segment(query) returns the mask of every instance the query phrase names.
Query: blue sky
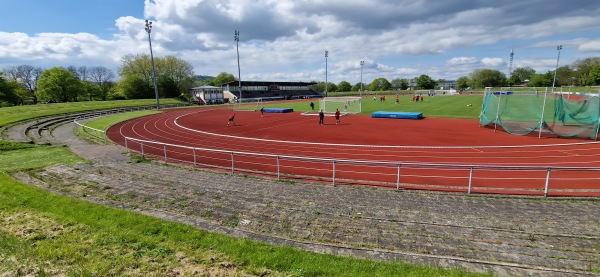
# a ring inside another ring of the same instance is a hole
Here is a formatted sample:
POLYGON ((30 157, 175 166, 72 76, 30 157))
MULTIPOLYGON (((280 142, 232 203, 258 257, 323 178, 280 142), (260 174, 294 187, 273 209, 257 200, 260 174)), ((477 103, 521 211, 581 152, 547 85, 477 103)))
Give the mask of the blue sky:
POLYGON ((158 56, 173 55, 191 62, 197 75, 213 75, 226 71, 237 76, 237 61, 233 31, 240 30, 240 59, 242 80, 295 81, 325 81, 325 49, 329 51, 327 79, 332 82, 348 81, 353 84, 360 81, 360 61, 364 59, 363 80, 369 82, 376 78, 413 78, 425 73, 435 79, 455 79, 481 68, 496 69, 508 74, 509 54, 514 49, 513 68, 530 66, 540 74, 555 68, 558 51, 555 46, 562 45, 560 65, 569 65, 578 59, 600 56, 600 26, 597 19, 600 9, 600 0, 563 1, 531 0, 508 1, 424 0, 277 0, 145 0, 0 0, 0 68, 13 65, 28 64, 45 68, 56 66, 106 66, 116 71, 124 54, 148 54, 147 35, 144 31, 144 19, 153 20, 152 38, 154 54, 158 56))
POLYGON ((127 0, 82 1, 68 0, 53 0, 49 1, 41 0, 0 0, 0 17, 4 23, 0 27, 0 31, 7 32, 23 32, 32 35, 38 33, 48 32, 63 33, 74 33, 85 32, 95 34, 103 38, 108 38, 118 31, 115 25, 115 19, 128 15, 142 18, 144 14, 144 6, 143 1, 127 0))

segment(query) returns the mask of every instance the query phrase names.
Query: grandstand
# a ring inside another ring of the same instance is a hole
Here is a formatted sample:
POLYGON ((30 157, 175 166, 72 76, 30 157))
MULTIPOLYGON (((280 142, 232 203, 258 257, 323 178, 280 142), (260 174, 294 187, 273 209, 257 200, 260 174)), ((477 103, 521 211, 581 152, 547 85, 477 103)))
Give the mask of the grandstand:
POLYGON ((222 84, 225 95, 235 99, 249 100, 252 99, 260 99, 266 101, 312 98, 320 98, 324 96, 311 87, 317 83, 312 82, 308 83, 304 82, 278 82, 256 81, 242 81, 241 86, 242 90, 240 96, 239 81, 234 81, 222 84))

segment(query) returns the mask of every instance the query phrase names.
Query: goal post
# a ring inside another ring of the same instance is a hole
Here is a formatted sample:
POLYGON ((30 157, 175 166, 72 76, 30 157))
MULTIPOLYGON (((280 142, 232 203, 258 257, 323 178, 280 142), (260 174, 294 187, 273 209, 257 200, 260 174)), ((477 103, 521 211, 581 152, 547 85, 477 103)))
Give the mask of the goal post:
POLYGON ((343 113, 362 113, 362 97, 326 97, 320 100, 320 108, 323 112, 328 113, 334 113, 337 109, 343 113))
POLYGON ((233 110, 238 111, 255 111, 259 110, 263 107, 263 103, 261 98, 253 98, 251 99, 242 99, 238 99, 238 101, 234 103, 233 108, 233 110))

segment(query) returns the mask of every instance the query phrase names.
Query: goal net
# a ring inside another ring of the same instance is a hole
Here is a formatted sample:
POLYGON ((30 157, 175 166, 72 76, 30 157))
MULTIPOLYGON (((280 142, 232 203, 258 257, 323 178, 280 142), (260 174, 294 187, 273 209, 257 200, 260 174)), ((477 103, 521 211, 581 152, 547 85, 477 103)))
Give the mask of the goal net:
POLYGON ((233 110, 240 111, 255 111, 260 110, 263 106, 263 102, 261 98, 253 98, 251 99, 238 99, 238 101, 233 104, 233 110))
POLYGON ((507 132, 512 134, 525 135, 536 131, 556 134, 561 137, 573 137, 593 139, 597 139, 600 115, 600 103, 598 94, 583 93, 566 100, 561 93, 553 93, 549 91, 508 91, 502 90, 497 92, 485 91, 480 120, 480 124, 499 126, 507 132))
POLYGON ((362 101, 361 97, 324 97, 320 102, 320 109, 327 113, 334 113, 338 109, 342 113, 360 113, 362 110, 362 101))

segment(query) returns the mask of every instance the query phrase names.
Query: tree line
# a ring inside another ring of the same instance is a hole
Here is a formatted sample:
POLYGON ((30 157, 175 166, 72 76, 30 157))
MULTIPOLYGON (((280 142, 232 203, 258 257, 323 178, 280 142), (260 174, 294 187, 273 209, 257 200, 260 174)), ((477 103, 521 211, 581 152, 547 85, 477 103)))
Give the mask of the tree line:
MULTIPOLYGON (((145 54, 130 55, 123 56, 117 73, 120 77, 120 81, 114 81, 116 73, 103 66, 84 66, 54 67, 46 69, 29 65, 8 66, 0 69, 0 104, 17 105, 41 101, 55 102, 154 98, 155 93, 150 56, 145 54)), ((556 69, 556 79, 554 69, 541 74, 529 67, 519 67, 512 71, 508 77, 501 71, 489 69, 476 69, 467 76, 462 76, 456 80, 455 88, 461 90, 520 85, 533 87, 566 86, 593 86, 600 85, 600 57, 590 57, 556 69)), ((233 74, 222 72, 215 77, 205 76, 195 76, 191 63, 173 56, 155 57, 156 83, 159 97, 176 97, 187 98, 189 89, 198 85, 210 85, 217 86, 237 79, 233 74)), ((353 85, 346 81, 336 84, 329 82, 315 82, 313 89, 320 92, 342 92, 363 90, 376 91, 419 89, 435 89, 447 81, 443 79, 435 80, 427 75, 423 74, 412 79, 398 78, 389 81, 385 78, 376 78, 370 83, 357 83, 353 85)))
MULTIPOLYGON (((35 104, 39 101, 48 102, 60 102, 106 100, 154 98, 155 93, 150 55, 126 55, 121 60, 121 65, 118 70, 119 81, 114 80, 116 76, 114 71, 102 66, 84 66, 54 67, 46 69, 29 65, 8 66, 0 69, 0 104, 10 105, 35 104)), ((159 96, 165 98, 186 97, 189 90, 194 84, 193 66, 188 62, 173 56, 155 58, 156 80, 159 96)))

